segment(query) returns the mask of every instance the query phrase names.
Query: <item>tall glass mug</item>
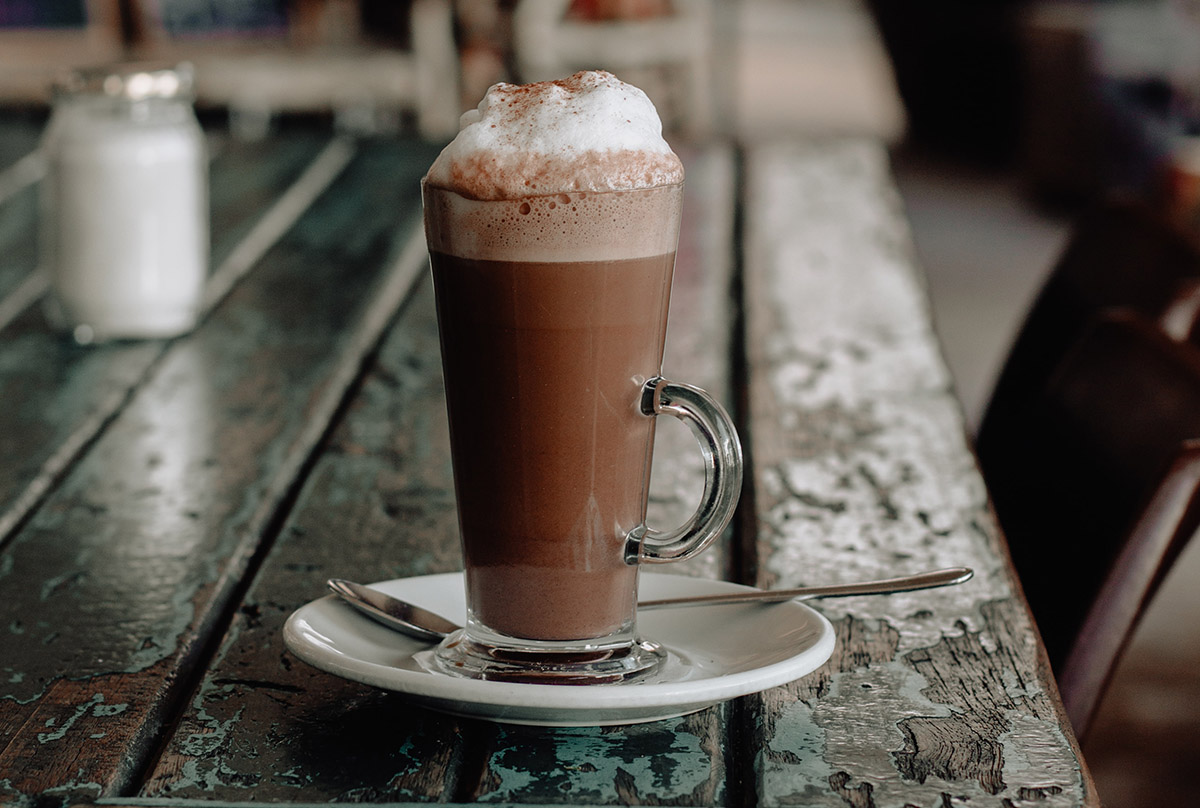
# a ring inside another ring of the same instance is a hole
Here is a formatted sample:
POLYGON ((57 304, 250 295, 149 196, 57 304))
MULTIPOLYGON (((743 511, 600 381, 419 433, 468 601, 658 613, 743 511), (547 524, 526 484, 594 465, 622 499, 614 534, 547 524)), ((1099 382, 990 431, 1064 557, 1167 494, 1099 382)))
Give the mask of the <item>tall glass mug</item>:
POLYGON ((648 673, 664 661, 662 648, 638 636, 635 626, 638 564, 683 560, 703 550, 726 526, 736 505, 742 477, 741 449, 726 411, 702 390, 660 378, 669 299, 682 202, 682 184, 638 190, 561 194, 479 202, 424 182, 423 201, 438 314, 467 597, 467 624, 434 650, 438 666, 447 673, 476 678, 559 683, 610 682, 648 673), (692 427, 706 462, 706 481, 699 509, 686 525, 666 533, 645 526, 655 421, 660 413, 678 417, 692 427))

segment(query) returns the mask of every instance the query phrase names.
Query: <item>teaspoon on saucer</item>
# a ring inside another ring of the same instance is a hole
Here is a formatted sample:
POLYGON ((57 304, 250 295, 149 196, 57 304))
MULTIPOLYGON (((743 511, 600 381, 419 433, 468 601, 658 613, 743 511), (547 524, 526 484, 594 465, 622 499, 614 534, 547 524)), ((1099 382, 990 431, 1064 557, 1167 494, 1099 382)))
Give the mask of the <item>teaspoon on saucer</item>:
MULTIPOLYGON (((891 593, 952 585, 968 581, 973 575, 973 570, 965 567, 956 567, 895 578, 846 584, 814 586, 783 590, 766 590, 748 589, 736 592, 642 601, 638 605, 639 610, 686 606, 757 602, 766 603, 819 598, 891 593)), ((444 617, 364 585, 342 579, 331 579, 327 582, 330 589, 347 603, 381 624, 415 638, 436 643, 461 627, 444 617)))

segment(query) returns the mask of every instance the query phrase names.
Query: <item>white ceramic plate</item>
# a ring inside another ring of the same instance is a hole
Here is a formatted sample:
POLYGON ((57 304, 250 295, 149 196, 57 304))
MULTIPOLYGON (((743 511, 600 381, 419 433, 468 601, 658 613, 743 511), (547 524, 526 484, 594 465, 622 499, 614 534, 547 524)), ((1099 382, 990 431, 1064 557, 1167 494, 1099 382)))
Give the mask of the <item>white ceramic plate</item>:
MULTIPOLYGON (((638 615, 639 634, 662 644, 671 654, 666 666, 650 678, 615 684, 573 685, 506 683, 458 678, 431 670, 430 647, 377 624, 330 595, 310 603, 293 613, 284 627, 285 644, 299 658, 320 669, 348 679, 399 692, 422 705, 448 713, 509 723, 551 726, 582 726, 639 723, 684 715, 725 700, 777 686, 812 672, 829 658, 834 648, 834 631, 826 618, 801 603, 706 606, 645 611, 638 615)), ((465 599, 461 572, 388 581, 372 584, 383 591, 440 613, 461 624, 465 619, 465 599)), ((723 592, 746 588, 735 584, 657 573, 640 573, 640 594, 643 599, 723 592)))

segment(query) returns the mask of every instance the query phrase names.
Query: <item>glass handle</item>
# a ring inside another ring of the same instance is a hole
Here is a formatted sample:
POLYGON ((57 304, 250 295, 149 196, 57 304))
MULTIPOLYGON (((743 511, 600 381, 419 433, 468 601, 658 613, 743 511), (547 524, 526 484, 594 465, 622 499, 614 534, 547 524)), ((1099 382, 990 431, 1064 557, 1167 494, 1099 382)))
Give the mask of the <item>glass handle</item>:
POLYGON ((643 525, 631 532, 627 540, 625 560, 629 563, 663 563, 688 559, 704 550, 724 529, 731 519, 740 495, 743 470, 742 450, 734 425, 723 407, 703 390, 657 377, 646 382, 643 388, 641 411, 648 416, 669 414, 685 422, 697 438, 705 462, 705 483, 700 505, 689 521, 673 531, 661 532, 643 525))

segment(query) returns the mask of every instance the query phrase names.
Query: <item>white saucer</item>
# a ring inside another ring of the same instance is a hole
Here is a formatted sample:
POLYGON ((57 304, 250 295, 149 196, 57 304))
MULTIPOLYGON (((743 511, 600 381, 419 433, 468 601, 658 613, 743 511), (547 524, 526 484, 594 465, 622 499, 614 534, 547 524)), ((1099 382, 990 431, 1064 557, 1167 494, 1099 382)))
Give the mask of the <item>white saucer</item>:
MULTIPOLYGON (((640 612, 638 619, 639 634, 662 644, 671 653, 667 665, 651 677, 618 684, 572 685, 505 683, 452 677, 432 670, 430 647, 377 624, 330 595, 299 608, 288 620, 283 631, 288 648, 299 658, 320 669, 348 679, 399 692, 427 707, 452 714, 509 723, 549 726, 587 726, 638 723, 685 715, 719 702, 786 683, 812 672, 831 656, 834 646, 834 630, 826 618, 800 602, 672 608, 640 612)), ((373 583, 382 591, 433 610, 461 624, 465 619, 465 599, 461 572, 373 583)), ((641 572, 640 595, 644 599, 744 590, 740 585, 667 574, 641 572)))

